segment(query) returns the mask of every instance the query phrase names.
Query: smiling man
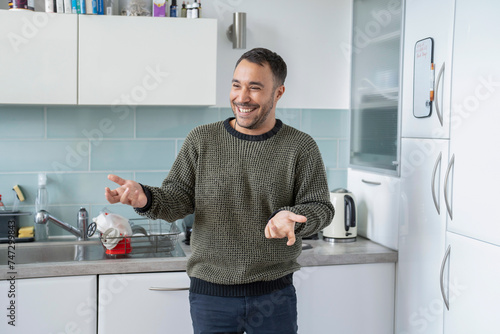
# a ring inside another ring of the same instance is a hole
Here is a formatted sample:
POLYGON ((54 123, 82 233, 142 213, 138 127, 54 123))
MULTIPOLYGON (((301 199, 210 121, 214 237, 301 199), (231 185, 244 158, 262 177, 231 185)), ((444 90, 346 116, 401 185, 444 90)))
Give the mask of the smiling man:
POLYGON ((238 60, 233 75, 230 99, 234 117, 221 122, 199 126, 189 133, 169 174, 160 187, 142 185, 130 180, 124 180, 112 174, 108 177, 120 186, 113 190, 106 188, 106 197, 110 203, 122 203, 134 206, 139 214, 155 219, 174 221, 194 212, 195 216, 191 238, 192 254, 188 260, 187 273, 191 277, 190 302, 194 333, 297 333, 297 312, 293 273, 301 268, 296 260, 301 251, 301 237, 316 233, 328 225, 333 218, 334 210, 329 197, 325 169, 317 145, 310 136, 284 124, 275 117, 276 104, 285 92, 286 64, 280 56, 270 50, 258 48, 247 52, 238 60))
POLYGON ((277 62, 272 70, 270 63, 259 61, 259 54, 255 49, 254 52, 242 57, 237 63, 232 82, 232 88, 230 94, 230 102, 235 116, 235 120, 231 121, 231 126, 240 132, 252 135, 258 135, 270 131, 274 126, 276 122, 275 117, 275 107, 277 102, 284 93, 285 89, 283 84, 287 73, 287 69, 285 63, 277 62))

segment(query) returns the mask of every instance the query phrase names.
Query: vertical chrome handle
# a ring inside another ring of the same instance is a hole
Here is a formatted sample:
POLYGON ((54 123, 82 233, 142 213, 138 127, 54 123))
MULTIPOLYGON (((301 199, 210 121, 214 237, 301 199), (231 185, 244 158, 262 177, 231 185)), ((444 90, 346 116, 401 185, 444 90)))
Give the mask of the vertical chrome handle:
POLYGON ((437 169, 438 165, 441 165, 442 156, 442 152, 441 151, 437 159, 436 160, 433 170, 431 182, 431 191, 434 204, 438 214, 440 214, 440 206, 436 197, 435 186, 435 181, 437 169))
POLYGON ((451 245, 449 245, 442 261, 440 273, 440 287, 443 300, 448 311, 449 309, 449 301, 446 297, 446 295, 444 289, 444 272, 445 264, 447 259, 450 255, 451 247, 451 245))
POLYGON ((454 165, 455 158, 454 153, 449 163, 446 173, 444 185, 444 195, 446 207, 449 215, 452 220, 453 218, 453 214, 452 210, 448 197, 448 183, 450 172, 452 168, 454 165))
POLYGON ((438 76, 436 82, 434 93, 434 98, 436 113, 440 123, 442 127, 443 125, 443 115, 439 108, 439 104, 438 100, 439 94, 439 87, 440 81, 444 71, 445 67, 445 63, 444 62, 438 74, 438 76))

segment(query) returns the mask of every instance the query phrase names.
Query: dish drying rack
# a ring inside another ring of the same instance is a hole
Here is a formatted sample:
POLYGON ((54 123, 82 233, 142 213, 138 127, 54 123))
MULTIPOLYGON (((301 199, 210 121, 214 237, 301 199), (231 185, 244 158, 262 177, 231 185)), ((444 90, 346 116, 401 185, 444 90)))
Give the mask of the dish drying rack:
MULTIPOLYGON (((178 237, 181 232, 175 223, 171 223, 160 219, 154 220, 142 218, 128 220, 132 229, 132 236, 106 237, 106 239, 120 239, 114 248, 110 249, 106 249, 106 254, 135 254, 158 253, 169 253, 175 250, 177 245, 178 237)), ((104 235, 101 235, 101 241, 103 241, 104 235)))

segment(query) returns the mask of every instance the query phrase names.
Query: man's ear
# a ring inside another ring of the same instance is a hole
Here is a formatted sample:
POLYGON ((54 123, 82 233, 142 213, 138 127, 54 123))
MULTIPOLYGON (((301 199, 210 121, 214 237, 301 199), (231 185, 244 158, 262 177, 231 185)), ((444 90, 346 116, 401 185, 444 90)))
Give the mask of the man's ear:
POLYGON ((283 85, 279 86, 275 91, 276 96, 275 94, 276 101, 277 101, 282 97, 285 91, 285 87, 286 86, 283 85))

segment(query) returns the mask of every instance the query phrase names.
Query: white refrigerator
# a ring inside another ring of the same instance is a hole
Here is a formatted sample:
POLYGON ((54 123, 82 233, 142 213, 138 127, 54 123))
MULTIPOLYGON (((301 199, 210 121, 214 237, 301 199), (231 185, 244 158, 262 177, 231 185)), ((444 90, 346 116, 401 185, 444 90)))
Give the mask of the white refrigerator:
POLYGON ((445 253, 446 221, 446 210, 444 200, 444 178, 448 164, 449 142, 450 98, 454 12, 454 0, 434 1, 406 1, 401 112, 402 122, 400 204, 396 298, 395 333, 400 334, 427 333, 427 334, 443 333, 443 311, 444 305, 441 295, 439 276, 442 259, 445 253), (427 95, 418 93, 427 90, 427 95))
POLYGON ((493 0, 448 0, 436 2, 427 1, 407 1, 402 106, 402 146, 399 254, 397 277, 395 333, 399 334, 418 333, 434 334, 499 333, 500 323, 500 230, 500 219, 496 212, 500 202, 500 178, 498 174, 500 158, 495 149, 500 145, 500 45, 497 41, 500 34, 500 3, 493 0), (434 87, 435 96, 430 117, 417 118, 414 114, 415 104, 413 93, 415 52, 415 43, 429 37, 433 39, 434 87), (436 111, 440 112, 443 126, 436 111))

